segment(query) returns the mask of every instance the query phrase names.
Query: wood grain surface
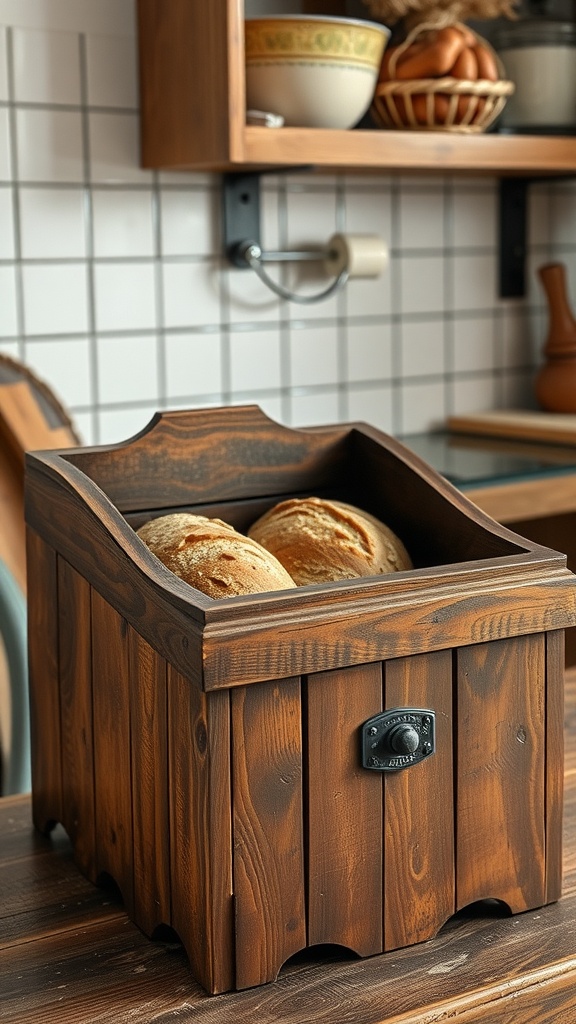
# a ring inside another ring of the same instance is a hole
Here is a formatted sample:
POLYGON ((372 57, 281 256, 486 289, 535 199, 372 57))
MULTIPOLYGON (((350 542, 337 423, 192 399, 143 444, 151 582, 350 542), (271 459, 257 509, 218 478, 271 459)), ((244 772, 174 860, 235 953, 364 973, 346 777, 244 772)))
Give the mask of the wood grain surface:
POLYGON ((563 628, 576 621, 576 587, 561 554, 527 541, 491 520, 400 443, 365 425, 349 425, 311 430, 290 430, 270 421, 254 406, 160 414, 137 438, 123 444, 65 453, 27 456, 26 512, 28 524, 102 595, 163 659, 206 690, 290 677, 524 633, 563 628), (396 528, 416 564, 410 572, 213 601, 166 570, 138 538, 124 516, 149 509, 149 515, 180 507, 229 502, 236 516, 240 505, 267 496, 267 501, 322 486, 335 496, 355 495, 355 502, 396 528))
MULTIPOLYGON (((545 901, 545 768, 546 764, 545 697, 545 639, 543 635, 532 635, 462 648, 457 653, 458 676, 457 765, 457 910, 478 898, 502 899, 515 913, 545 901)), ((555 756, 561 759, 561 750, 549 754, 555 756)))
POLYGON ((453 758, 454 742, 452 652, 444 651, 391 661, 385 671, 386 708, 402 707, 433 708, 436 715, 436 754, 413 770, 389 774, 385 780, 385 949, 390 950, 432 938, 455 911, 455 856, 454 811, 455 791, 453 758))
POLYGON ((576 1010, 576 704, 576 674, 568 676, 566 694, 566 724, 564 884, 560 902, 512 917, 500 914, 495 907, 459 912, 431 942, 358 961, 332 947, 321 958, 313 951, 286 964, 277 983, 215 998, 208 996, 192 981, 181 946, 170 942, 150 941, 128 920, 116 896, 91 885, 74 867, 66 834, 58 828, 48 840, 32 828, 29 798, 19 797, 0 800, 0 937, 2 1022, 8 1024, 116 1024, 123 1019, 140 1024, 164 1024, 175 1019, 202 1024, 276 1023, 297 1024, 432 1024, 447 1019, 460 1024, 572 1024, 576 1010))
POLYGON ((300 704, 300 679, 237 689, 231 693, 233 774, 234 892, 236 923, 236 986, 246 988, 273 980, 286 959, 306 945, 305 884, 302 759, 302 734, 300 704))

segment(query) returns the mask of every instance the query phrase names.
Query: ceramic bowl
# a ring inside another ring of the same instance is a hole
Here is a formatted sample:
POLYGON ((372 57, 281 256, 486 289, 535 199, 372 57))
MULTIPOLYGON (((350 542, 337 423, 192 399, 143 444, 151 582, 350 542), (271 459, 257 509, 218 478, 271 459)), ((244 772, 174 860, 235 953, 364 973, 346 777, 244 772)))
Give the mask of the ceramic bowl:
POLYGON ((247 108, 281 114, 287 126, 346 129, 353 127, 367 111, 372 99, 384 50, 390 35, 389 29, 376 23, 354 19, 320 16, 283 15, 248 18, 245 23, 247 108))

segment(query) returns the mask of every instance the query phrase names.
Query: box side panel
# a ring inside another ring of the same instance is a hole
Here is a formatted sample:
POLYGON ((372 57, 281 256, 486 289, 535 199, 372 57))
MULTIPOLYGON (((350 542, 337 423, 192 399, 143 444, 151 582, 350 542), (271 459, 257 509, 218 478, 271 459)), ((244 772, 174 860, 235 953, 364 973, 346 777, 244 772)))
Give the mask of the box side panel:
POLYGON ((28 653, 30 696, 33 817, 36 827, 43 831, 62 819, 60 693, 59 688, 57 559, 55 551, 42 540, 37 533, 27 527, 27 569, 29 577, 28 596, 28 653))
POLYGON ((133 837, 130 748, 130 670, 128 654, 127 623, 96 591, 92 589, 92 659, 96 820, 96 874, 107 873, 113 878, 120 890, 128 913, 133 916, 133 837))
POLYGON ((552 902, 560 897, 562 888, 562 843, 564 776, 564 674, 565 656, 564 631, 550 631, 546 636, 546 766, 545 770, 546 786, 546 902, 552 902))
POLYGON ((232 878, 230 763, 230 722, 229 693, 225 692, 207 695, 169 666, 168 673, 168 738, 172 923, 186 949, 194 976, 209 992, 218 993, 234 989, 232 878))
POLYGON ((385 708, 418 708, 435 711, 436 753, 423 762, 405 769, 387 774, 384 781, 385 829, 384 936, 387 950, 430 939, 454 912, 455 895, 453 781, 452 650, 387 662, 385 669, 385 708))
MULTIPOLYGON (((200 630, 203 619, 202 604, 211 604, 210 599, 197 592, 197 598, 190 599, 188 586, 174 576, 176 594, 156 574, 153 558, 119 515, 89 482, 80 484, 81 473, 68 466, 76 478, 73 482, 51 478, 31 465, 28 476, 26 515, 28 524, 112 605, 125 621, 134 627, 159 654, 196 682, 201 682, 200 630), (146 559, 152 560, 153 569, 146 559)), ((36 576, 31 576, 30 589, 36 586, 36 576)))
POLYGON ((75 860, 89 878, 95 882, 95 811, 93 713, 91 647, 91 596, 89 584, 59 556, 58 561, 58 593, 62 748, 62 791, 63 795, 62 822, 73 844, 75 860))
POLYGON ((306 945, 305 885, 302 776, 301 684, 299 678, 237 689, 232 692, 234 867, 234 885, 236 920, 236 987, 242 989, 273 980, 285 960, 306 945))
POLYGON ((159 924, 170 924, 169 809, 168 786, 167 714, 166 710, 167 676, 166 662, 129 626, 128 639, 131 689, 130 694, 131 760, 133 833, 134 919, 145 934, 150 935, 159 924))
POLYGON ((377 663, 316 674, 307 679, 308 793, 309 943, 339 943, 364 956, 381 952, 383 947, 382 922, 383 829, 382 810, 382 780, 380 773, 367 771, 360 765, 360 728, 364 721, 380 712, 383 707, 381 663, 377 663))
POLYGON ((545 703, 545 635, 539 634, 471 646, 457 651, 457 910, 483 897, 503 900, 514 913, 542 905, 545 901, 545 796, 544 779, 546 744, 545 703))

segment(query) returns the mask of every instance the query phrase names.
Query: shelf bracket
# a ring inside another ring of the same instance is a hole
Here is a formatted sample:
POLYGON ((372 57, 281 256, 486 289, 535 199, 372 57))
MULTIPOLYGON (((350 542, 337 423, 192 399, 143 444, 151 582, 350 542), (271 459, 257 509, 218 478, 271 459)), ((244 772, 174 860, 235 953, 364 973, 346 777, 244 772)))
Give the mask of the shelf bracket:
POLYGON ((499 201, 499 293, 501 298, 512 298, 523 297, 526 292, 526 273, 528 189, 532 179, 528 178, 507 177, 500 180, 499 201))
POLYGON ((223 222, 225 255, 234 266, 244 268, 248 266, 240 251, 241 243, 248 239, 260 246, 260 172, 250 173, 231 173, 223 175, 223 222))

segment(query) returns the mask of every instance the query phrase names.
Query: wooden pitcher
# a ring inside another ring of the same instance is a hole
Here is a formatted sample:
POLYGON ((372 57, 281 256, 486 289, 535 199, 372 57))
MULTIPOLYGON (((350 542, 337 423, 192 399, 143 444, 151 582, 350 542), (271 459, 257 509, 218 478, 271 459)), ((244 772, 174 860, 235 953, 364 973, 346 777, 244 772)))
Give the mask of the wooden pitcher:
POLYGON ((545 362, 537 374, 535 385, 536 398, 542 408, 549 411, 563 413, 576 413, 576 321, 571 310, 566 279, 566 266, 561 263, 543 265, 538 272, 547 298, 549 314, 548 332, 543 351, 545 358, 545 362))

